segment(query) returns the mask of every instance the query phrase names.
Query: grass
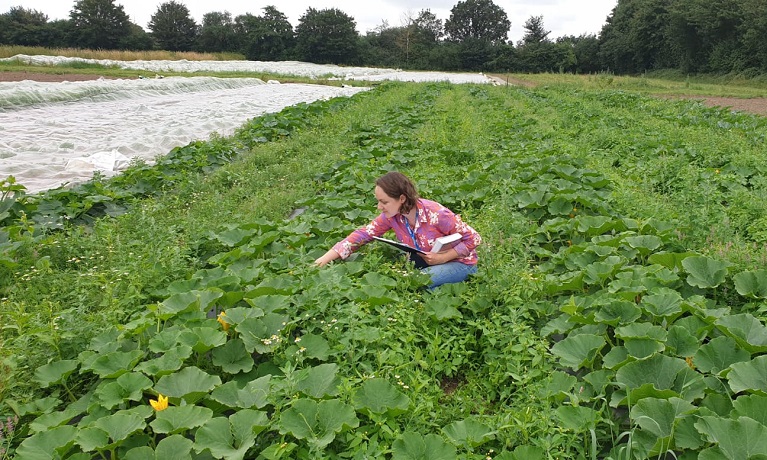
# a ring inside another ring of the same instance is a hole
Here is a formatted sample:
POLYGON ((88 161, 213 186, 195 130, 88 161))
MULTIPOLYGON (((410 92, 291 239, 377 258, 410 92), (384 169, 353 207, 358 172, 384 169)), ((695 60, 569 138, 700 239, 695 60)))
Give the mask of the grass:
POLYGON ((210 60, 214 61, 241 60, 245 57, 235 53, 211 53, 189 52, 177 52, 157 50, 151 51, 101 50, 70 48, 52 48, 11 45, 1 45, 0 50, 0 58, 8 58, 19 54, 73 57, 78 57, 86 59, 131 61, 132 60, 179 60, 183 59, 193 61, 210 60))
POLYGON ((602 73, 581 75, 558 73, 532 74, 501 74, 497 75, 500 79, 526 83, 532 86, 562 86, 592 90, 615 90, 628 91, 646 94, 674 96, 707 96, 748 98, 767 97, 767 82, 757 79, 734 76, 687 76, 667 72, 665 73, 650 73, 640 76, 620 76, 607 73, 602 73))

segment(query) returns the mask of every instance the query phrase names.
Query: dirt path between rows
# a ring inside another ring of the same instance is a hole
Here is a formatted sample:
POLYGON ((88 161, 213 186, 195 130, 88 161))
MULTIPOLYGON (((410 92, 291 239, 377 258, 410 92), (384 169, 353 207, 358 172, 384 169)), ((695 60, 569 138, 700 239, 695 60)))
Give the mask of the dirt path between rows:
MULTIPOLYGON (((767 116, 767 98, 753 98, 749 99, 725 97, 710 97, 682 95, 675 96, 659 96, 664 97, 684 98, 703 101, 707 106, 728 108, 732 110, 746 112, 764 116, 767 116)), ((0 82, 8 82, 28 80, 43 82, 80 81, 96 80, 102 78, 115 78, 113 77, 103 77, 98 75, 69 73, 61 74, 40 73, 28 72, 0 72, 0 82)), ((507 84, 526 87, 532 87, 535 85, 528 81, 505 77, 503 78, 491 76, 498 84, 507 84)))

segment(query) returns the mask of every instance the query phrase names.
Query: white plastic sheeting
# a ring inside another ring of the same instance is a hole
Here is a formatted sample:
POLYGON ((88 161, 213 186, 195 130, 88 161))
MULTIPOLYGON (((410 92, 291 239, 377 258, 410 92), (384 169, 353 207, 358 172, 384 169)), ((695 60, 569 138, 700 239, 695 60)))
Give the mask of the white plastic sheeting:
POLYGON ((1 61, 15 60, 38 65, 52 65, 75 62, 94 63, 137 70, 137 79, 101 80, 78 82, 44 83, 31 81, 0 82, 0 180, 12 175, 32 193, 90 179, 96 170, 111 175, 125 167, 127 159, 138 157, 149 162, 175 148, 197 140, 207 140, 211 134, 230 135, 250 119, 294 104, 341 96, 350 96, 367 89, 345 85, 341 87, 301 84, 281 84, 276 79, 266 83, 256 78, 162 77, 162 72, 229 71, 259 72, 341 80, 445 81, 452 83, 493 83, 486 75, 470 73, 404 72, 399 70, 312 64, 294 61, 272 62, 244 61, 130 61, 96 60, 55 56, 34 56, 18 55, 1 61))

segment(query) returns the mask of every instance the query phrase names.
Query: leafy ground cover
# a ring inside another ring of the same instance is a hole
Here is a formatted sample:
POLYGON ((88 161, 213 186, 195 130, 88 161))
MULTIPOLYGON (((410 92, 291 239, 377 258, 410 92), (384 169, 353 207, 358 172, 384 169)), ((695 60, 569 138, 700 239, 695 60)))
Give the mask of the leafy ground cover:
POLYGON ((350 99, 309 104, 251 121, 232 137, 183 147, 157 168, 137 165, 125 176, 35 198, 14 193, 15 184, 6 183, 3 199, 2 413, 18 418, 1 445, 18 458, 168 458, 170 451, 180 458, 542 458, 746 458, 766 455, 764 430, 767 273, 765 269, 765 120, 688 101, 664 101, 629 92, 558 85, 531 89, 438 84, 387 84, 350 99), (461 213, 483 235, 480 272, 468 282, 425 292, 423 277, 384 245, 368 245, 353 260, 318 269, 310 263, 332 243, 376 214, 370 186, 379 174, 397 168, 416 178, 421 193, 461 213))

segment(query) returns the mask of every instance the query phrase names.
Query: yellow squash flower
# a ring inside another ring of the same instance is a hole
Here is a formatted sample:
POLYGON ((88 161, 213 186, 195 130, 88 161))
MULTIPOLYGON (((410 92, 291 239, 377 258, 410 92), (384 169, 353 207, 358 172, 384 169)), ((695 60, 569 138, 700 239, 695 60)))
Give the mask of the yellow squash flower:
POLYGON ((219 315, 218 314, 217 320, 222 326, 223 329, 226 333, 228 330, 230 325, 222 318, 226 316, 226 314, 223 310, 219 315))
POLYGON ((158 394, 158 400, 156 400, 150 399, 149 401, 151 406, 157 411, 161 411, 168 408, 168 397, 161 395, 163 394, 158 394))

